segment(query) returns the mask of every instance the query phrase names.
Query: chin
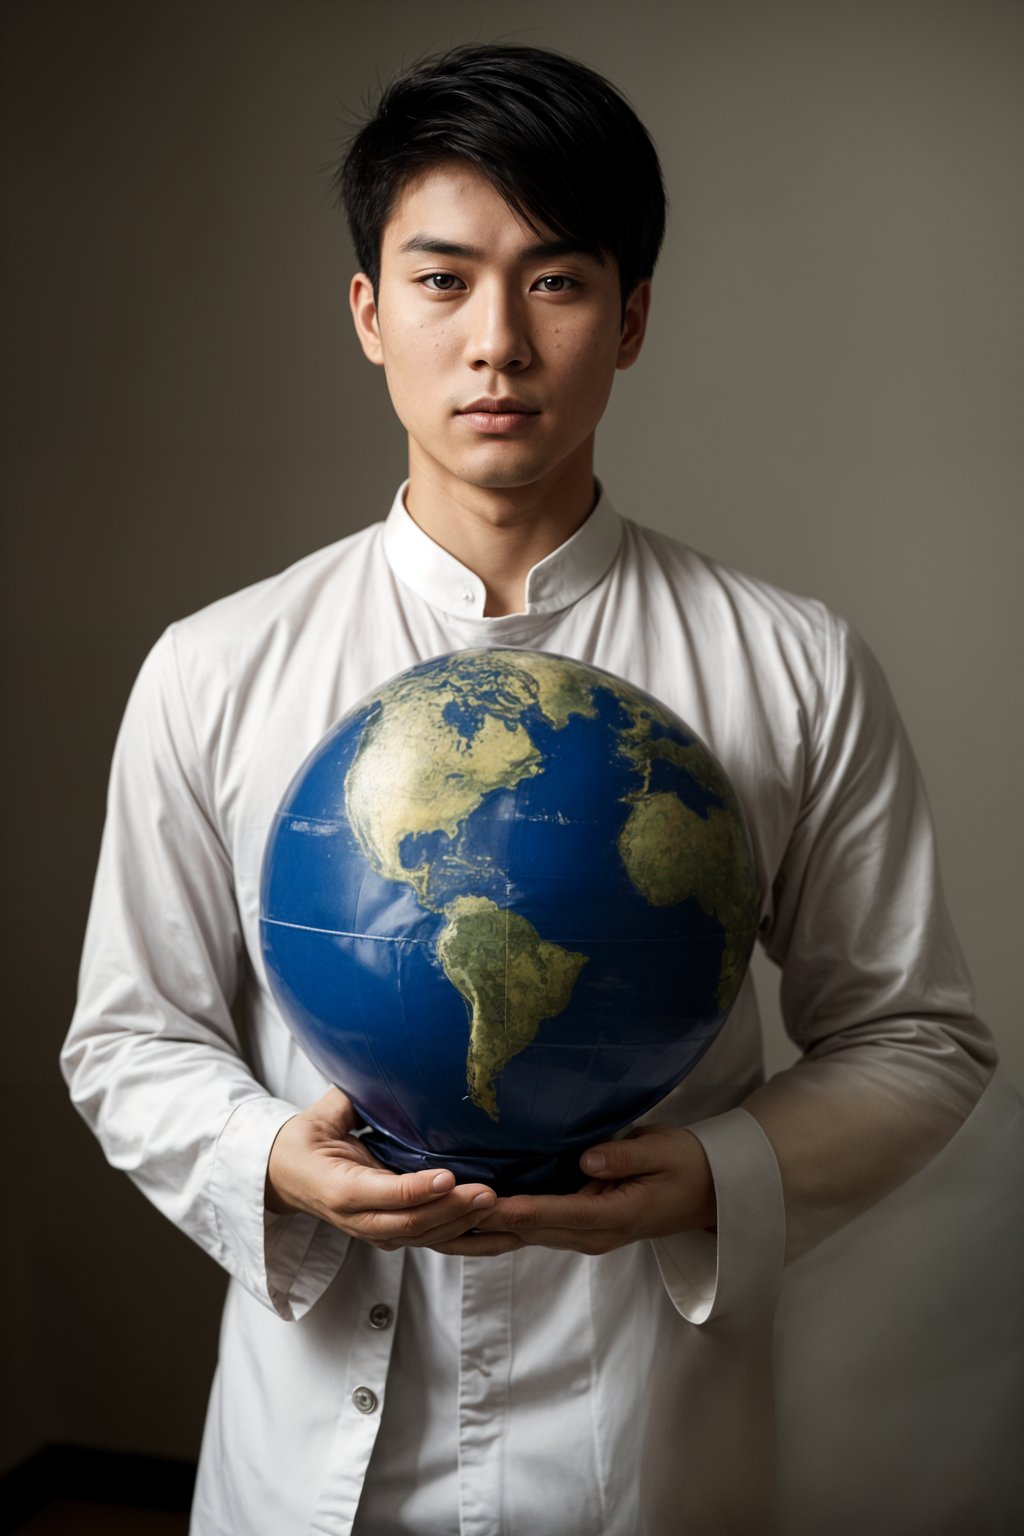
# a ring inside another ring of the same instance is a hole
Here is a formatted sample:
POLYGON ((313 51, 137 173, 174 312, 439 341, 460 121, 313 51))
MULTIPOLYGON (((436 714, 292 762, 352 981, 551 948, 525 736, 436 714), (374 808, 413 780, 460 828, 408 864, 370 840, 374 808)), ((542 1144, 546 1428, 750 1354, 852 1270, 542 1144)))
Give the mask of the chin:
POLYGON ((460 480, 483 489, 506 490, 521 489, 545 480, 558 470, 568 454, 541 460, 535 455, 521 455, 509 450, 513 446, 508 443, 501 452, 489 451, 485 453, 462 457, 450 463, 450 469, 460 480))
POLYGON ((463 482, 481 489, 496 490, 518 490, 537 483, 544 478, 543 472, 533 473, 523 471, 518 473, 511 471, 503 472, 495 471, 490 473, 471 471, 457 475, 463 482))

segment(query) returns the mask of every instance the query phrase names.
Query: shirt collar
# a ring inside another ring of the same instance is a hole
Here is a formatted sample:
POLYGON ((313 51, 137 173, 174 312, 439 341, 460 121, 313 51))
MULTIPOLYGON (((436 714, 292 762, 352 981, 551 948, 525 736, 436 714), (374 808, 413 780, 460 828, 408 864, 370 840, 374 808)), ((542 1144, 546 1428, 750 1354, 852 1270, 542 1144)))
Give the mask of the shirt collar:
MULTIPOLYGON (((429 537, 407 512, 403 498, 408 485, 406 480, 399 488, 383 528, 384 548, 389 565, 402 582, 436 608, 460 618, 483 618, 486 599, 486 589, 482 579, 429 537)), ((571 537, 528 571, 525 586, 526 615, 553 613, 570 606, 596 585, 608 570, 620 547, 623 523, 599 485, 597 503, 582 526, 571 537)))

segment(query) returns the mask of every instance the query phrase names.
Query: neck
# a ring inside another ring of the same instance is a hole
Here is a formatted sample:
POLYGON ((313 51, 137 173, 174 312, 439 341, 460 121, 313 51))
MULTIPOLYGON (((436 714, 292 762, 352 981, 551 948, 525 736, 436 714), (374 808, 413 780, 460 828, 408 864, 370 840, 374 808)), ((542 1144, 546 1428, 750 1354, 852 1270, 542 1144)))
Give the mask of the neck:
POLYGON ((485 616, 496 617, 525 611, 525 582, 530 569, 571 537, 586 520, 595 505, 597 494, 593 475, 592 442, 542 481, 526 486, 493 488, 457 479, 410 444, 409 484, 405 495, 406 509, 423 531, 482 580, 486 589, 485 616))

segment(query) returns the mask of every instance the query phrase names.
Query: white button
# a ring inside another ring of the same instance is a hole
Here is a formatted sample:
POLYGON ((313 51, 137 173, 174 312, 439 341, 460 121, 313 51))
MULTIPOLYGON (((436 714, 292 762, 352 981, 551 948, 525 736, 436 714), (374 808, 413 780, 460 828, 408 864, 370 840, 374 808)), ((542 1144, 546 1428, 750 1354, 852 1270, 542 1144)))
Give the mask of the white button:
POLYGON ((372 1390, 365 1386, 359 1386, 352 1392, 352 1401, 359 1411, 365 1414, 374 1412, 378 1404, 377 1396, 372 1390))
POLYGON ((462 601, 466 604, 472 604, 474 597, 474 593, 469 589, 465 589, 462 594, 462 601))
POLYGON ((385 1304, 377 1303, 369 1310, 369 1322, 372 1329, 379 1330, 387 1329, 392 1320, 392 1309, 385 1304))

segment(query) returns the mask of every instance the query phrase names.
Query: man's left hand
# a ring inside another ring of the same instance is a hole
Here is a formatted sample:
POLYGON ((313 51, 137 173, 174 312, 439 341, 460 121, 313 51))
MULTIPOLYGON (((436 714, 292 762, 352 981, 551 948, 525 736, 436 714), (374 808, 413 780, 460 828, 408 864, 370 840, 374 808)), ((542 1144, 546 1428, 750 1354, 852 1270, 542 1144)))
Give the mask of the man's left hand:
POLYGON ((502 1197, 477 1223, 474 1231, 448 1242, 437 1244, 437 1252, 489 1257, 532 1244, 598 1255, 643 1238, 664 1236, 697 1228, 714 1228, 717 1214, 712 1176, 701 1143, 688 1129, 665 1125, 639 1126, 624 1139, 600 1143, 583 1154, 579 1164, 590 1180, 576 1194, 502 1197))

